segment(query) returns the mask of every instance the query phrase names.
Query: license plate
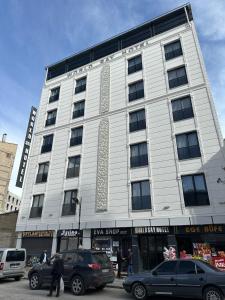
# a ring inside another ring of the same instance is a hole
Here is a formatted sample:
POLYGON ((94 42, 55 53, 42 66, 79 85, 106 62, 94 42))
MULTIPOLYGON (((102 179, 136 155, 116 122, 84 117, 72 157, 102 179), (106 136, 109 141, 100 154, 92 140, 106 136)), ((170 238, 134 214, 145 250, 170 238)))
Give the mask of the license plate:
POLYGON ((102 272, 105 273, 109 272, 109 269, 103 269, 102 272))
POLYGON ((11 264, 10 267, 12 269, 18 268, 20 266, 17 264, 11 264))

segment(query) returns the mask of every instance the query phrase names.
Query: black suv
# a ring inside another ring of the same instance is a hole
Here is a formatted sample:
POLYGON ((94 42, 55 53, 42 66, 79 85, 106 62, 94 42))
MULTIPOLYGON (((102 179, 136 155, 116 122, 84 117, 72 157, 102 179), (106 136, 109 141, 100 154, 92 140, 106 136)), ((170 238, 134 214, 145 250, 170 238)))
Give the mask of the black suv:
MULTIPOLYGON (((103 289, 107 283, 112 283, 114 280, 114 272, 110 261, 108 257, 105 252, 96 251, 92 250, 83 250, 74 250, 62 252, 61 254, 64 261, 64 271, 63 278, 65 287, 70 287, 73 294, 77 295, 81 295, 85 293, 86 289, 93 287, 97 289, 103 289)), ((38 289, 42 286, 49 286, 51 281, 51 276, 52 264, 37 264, 29 271, 28 276, 30 284, 30 289, 38 289)))

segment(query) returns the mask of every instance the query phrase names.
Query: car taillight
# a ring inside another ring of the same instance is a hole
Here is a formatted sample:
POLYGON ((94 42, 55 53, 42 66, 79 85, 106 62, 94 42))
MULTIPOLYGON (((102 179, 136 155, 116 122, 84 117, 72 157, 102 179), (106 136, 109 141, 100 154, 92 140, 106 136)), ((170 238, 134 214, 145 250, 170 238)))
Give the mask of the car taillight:
POLYGON ((91 263, 93 264, 88 264, 89 268, 91 268, 93 270, 100 270, 101 268, 100 264, 96 263, 91 263))
POLYGON ((4 263, 0 263, 0 270, 3 270, 4 266, 4 263))

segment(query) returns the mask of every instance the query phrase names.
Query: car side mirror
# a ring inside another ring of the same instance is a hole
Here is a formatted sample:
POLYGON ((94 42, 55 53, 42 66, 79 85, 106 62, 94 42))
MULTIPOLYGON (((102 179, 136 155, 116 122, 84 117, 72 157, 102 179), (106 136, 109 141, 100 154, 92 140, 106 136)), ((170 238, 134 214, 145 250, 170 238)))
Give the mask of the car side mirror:
POLYGON ((153 271, 152 274, 152 275, 157 276, 157 271, 153 271))

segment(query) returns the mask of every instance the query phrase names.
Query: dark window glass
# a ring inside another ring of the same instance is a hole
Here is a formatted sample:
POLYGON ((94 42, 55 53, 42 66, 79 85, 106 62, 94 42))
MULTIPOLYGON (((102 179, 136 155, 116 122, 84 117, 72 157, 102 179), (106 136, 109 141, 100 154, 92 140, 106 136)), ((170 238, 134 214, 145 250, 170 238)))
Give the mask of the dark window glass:
POLYGON ((130 74, 136 72, 140 70, 142 70, 142 59, 141 55, 139 55, 135 57, 128 60, 128 74, 130 74))
POLYGON ((170 43, 164 46, 165 52, 165 56, 166 60, 170 60, 171 59, 179 56, 182 55, 182 50, 180 40, 177 40, 177 41, 170 43))
POLYGON ((71 130, 70 146, 73 146, 82 144, 82 143, 83 127, 78 127, 71 130))
POLYGON ((168 74, 169 88, 174 88, 188 83, 185 67, 183 66, 169 71, 168 70, 168 74))
POLYGON ((151 202, 150 189, 150 185, 148 180, 145 181, 135 182, 132 183, 132 209, 135 210, 151 209, 151 202))
POLYGON ((165 262, 158 267, 155 271, 157 272, 157 275, 171 275, 176 274, 176 269, 177 261, 167 261, 165 262))
POLYGON ((143 108, 142 110, 134 111, 136 112, 131 112, 129 115, 129 126, 130 132, 131 132, 144 129, 146 128, 145 111, 143 108))
POLYGON ((33 197, 33 201, 30 213, 30 218, 40 218, 42 214, 43 202, 44 198, 44 194, 40 194, 42 195, 34 195, 33 197))
POLYGON ((132 31, 132 33, 127 34, 123 36, 121 40, 122 40, 122 48, 125 48, 135 44, 148 38, 152 36, 151 30, 149 25, 145 26, 141 27, 143 28, 137 28, 137 29, 132 31))
POLYGON ((60 87, 55 87, 57 88, 52 89, 50 94, 49 103, 56 101, 59 99, 60 87))
POLYGON ((129 101, 133 101, 137 99, 145 97, 144 96, 144 89, 143 80, 139 80, 141 81, 138 81, 134 83, 129 85, 129 101))
POLYGON ((66 178, 77 177, 79 176, 80 164, 80 156, 72 156, 74 157, 70 157, 68 163, 67 174, 66 178))
POLYGON ((169 19, 168 16, 162 17, 154 22, 153 21, 153 26, 154 34, 159 34, 166 31, 176 27, 183 24, 187 22, 186 14, 185 13, 184 9, 181 9, 183 10, 173 12, 171 13, 169 19))
POLYGON ((196 175, 190 175, 182 176, 182 182, 185 205, 186 206, 194 206, 209 205, 209 200, 205 179, 204 174, 198 174, 196 175))
POLYGON ((198 274, 202 274, 206 272, 202 269, 202 268, 197 265, 196 266, 197 272, 198 274))
POLYGON ((191 133, 187 133, 176 135, 176 139, 178 155, 179 160, 187 159, 191 158, 200 157, 201 155, 198 140, 197 133, 195 132, 189 132, 191 133))
POLYGON ((130 146, 130 162, 131 168, 134 167, 136 167, 148 165, 148 158, 147 143, 145 142, 143 143, 141 143, 133 145, 130 146))
POLYGON ((49 111, 47 114, 47 119, 45 125, 45 126, 54 125, 56 121, 57 110, 51 110, 53 111, 49 111))
POLYGON ((76 80, 76 83, 75 94, 82 92, 86 90, 86 77, 83 77, 83 78, 76 80))
POLYGON ((62 209, 62 216, 71 215, 75 215, 76 211, 77 199, 77 190, 67 190, 69 191, 65 191, 64 196, 64 201, 62 209))
POLYGON ((43 163, 39 164, 38 175, 37 173, 36 182, 37 183, 47 182, 48 172, 49 166, 49 162, 45 162, 47 163, 43 163))
POLYGON ((43 144, 41 149, 41 153, 43 153, 50 152, 52 149, 53 138, 53 134, 45 136, 43 138, 43 144))
POLYGON ((7 252, 6 261, 7 262, 11 262, 24 261, 25 259, 25 251, 19 250, 10 250, 7 252))
POLYGON ((93 52, 94 56, 94 60, 96 60, 103 57, 113 53, 119 50, 118 43, 118 41, 116 40, 112 41, 110 41, 99 46, 95 48, 93 52))
POLYGON ((102 268, 107 268, 111 267, 111 263, 108 257, 105 253, 93 253, 92 255, 94 259, 94 263, 95 262, 101 265, 102 268))
POLYGON ((77 118, 83 116, 84 116, 85 102, 83 99, 82 101, 81 101, 74 103, 74 105, 73 118, 77 118))
POLYGON ((193 262, 189 261, 180 261, 179 265, 178 274, 196 274, 195 264, 193 262))
POLYGON ((172 102, 173 120, 176 121, 194 117, 193 116, 193 112, 191 100, 190 96, 186 96, 172 101, 171 104, 172 102))

